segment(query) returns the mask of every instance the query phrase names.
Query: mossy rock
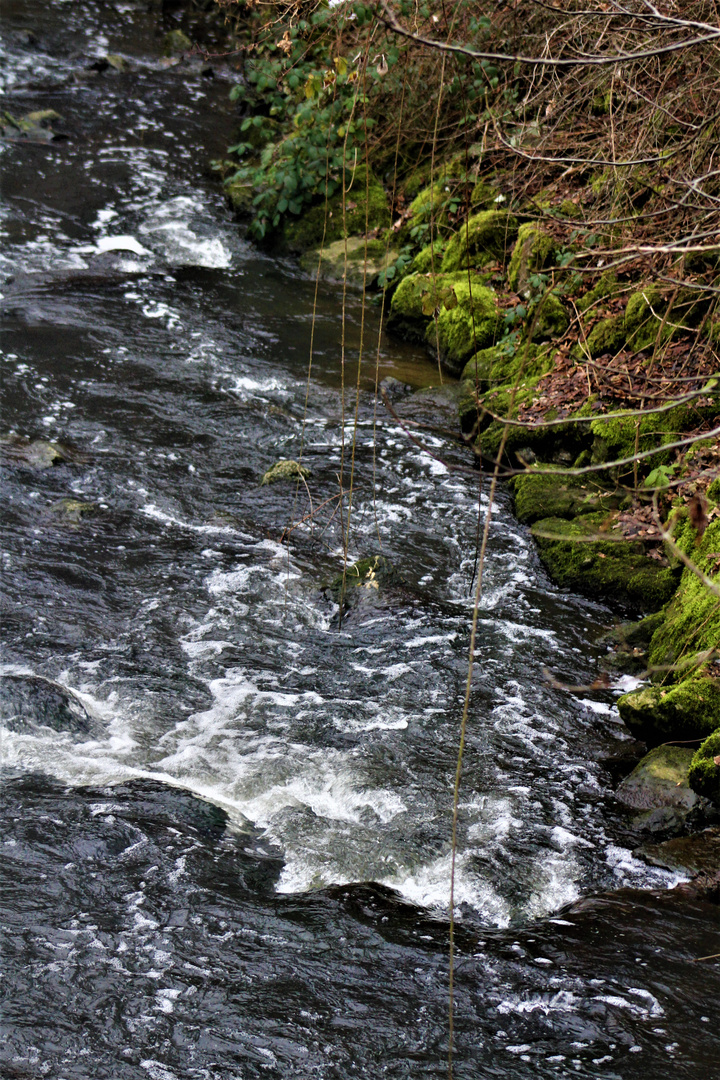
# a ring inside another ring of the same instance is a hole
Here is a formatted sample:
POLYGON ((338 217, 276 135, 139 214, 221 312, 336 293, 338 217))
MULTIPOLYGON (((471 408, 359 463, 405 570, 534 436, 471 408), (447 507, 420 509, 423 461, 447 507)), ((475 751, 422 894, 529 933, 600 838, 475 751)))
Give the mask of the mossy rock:
POLYGON ((428 324, 432 325, 432 317, 426 313, 430 308, 439 306, 444 296, 459 283, 467 280, 467 272, 459 272, 452 274, 437 274, 434 279, 430 274, 413 273, 403 278, 393 295, 387 322, 388 331, 405 340, 420 342, 424 342, 428 324))
MULTIPOLYGON (((366 184, 366 169, 361 165, 355 172, 350 189, 345 196, 345 226, 343 230, 342 193, 338 192, 327 201, 327 215, 324 201, 312 206, 296 217, 286 214, 282 227, 282 238, 285 246, 291 253, 300 254, 310 249, 331 244, 346 237, 365 235, 366 230, 385 229, 390 226, 390 210, 386 192, 375 176, 371 173, 366 184)), ((350 173, 346 177, 346 183, 350 183, 350 173)))
POLYGON ((619 291, 620 287, 617 281, 617 277, 614 271, 605 271, 601 275, 595 285, 581 297, 576 302, 579 310, 583 313, 587 311, 600 301, 615 296, 619 291))
POLYGON ((470 205, 475 212, 497 208, 498 200, 502 198, 499 194, 496 188, 484 181, 478 181, 473 188, 470 200, 470 205))
MULTIPOLYGON (((472 404, 466 403, 465 413, 460 415, 461 425, 465 431, 475 428, 479 433, 476 448, 485 456, 495 456, 498 452, 506 425, 502 422, 494 419, 479 408, 476 395, 471 391, 472 404)), ((519 381, 516 387, 506 386, 492 390, 480 397, 486 407, 499 417, 517 418, 519 406, 530 402, 534 397, 539 378, 527 378, 519 381)), ((505 438, 506 450, 535 445, 534 432, 523 427, 511 426, 505 438)), ((537 444, 543 443, 544 434, 537 434, 537 444)), ((471 382, 465 382, 465 387, 471 387, 471 382)))
POLYGON ((539 272, 554 264, 557 248, 555 240, 535 223, 529 222, 520 226, 508 269, 508 283, 515 292, 522 294, 528 287, 528 279, 530 274, 539 272))
POLYGON ((626 306, 624 321, 627 343, 630 348, 637 351, 653 347, 658 342, 663 343, 672 335, 673 329, 669 324, 662 326, 662 317, 667 304, 660 290, 655 286, 649 286, 631 295, 626 306))
POLYGON ((262 478, 261 484, 265 485, 287 480, 298 480, 306 478, 310 475, 309 470, 294 460, 282 459, 277 462, 269 469, 265 473, 262 478))
POLYGON ((689 772, 689 783, 694 792, 720 805, 720 727, 714 732, 708 737, 693 756, 689 772))
POLYGON ((564 306, 555 293, 551 292, 546 292, 540 301, 529 310, 527 321, 527 331, 533 342, 540 342, 563 335, 568 327, 570 322, 568 314, 564 306))
POLYGON ((649 686, 622 696, 618 701, 618 707, 621 717, 633 735, 651 745, 655 745, 669 739, 686 740, 706 737, 717 728, 720 717, 720 683, 714 678, 692 677, 675 686, 663 687, 649 686))
POLYGON ((619 532, 608 527, 607 514, 598 512, 567 520, 557 517, 540 519, 531 527, 542 560, 555 584, 603 601, 615 601, 639 611, 656 611, 669 600, 676 588, 677 580, 673 572, 647 557, 643 544, 621 539, 619 532), (609 539, 597 539, 602 530, 609 539))
POLYGON ((252 185, 239 181, 227 181, 224 185, 224 191, 231 206, 235 213, 242 217, 250 217, 253 212, 253 203, 254 193, 252 185))
POLYGON ((480 350, 469 359, 462 372, 461 378, 478 384, 483 388, 513 384, 517 377, 534 377, 546 374, 553 368, 553 349, 535 344, 505 339, 486 349, 480 350))
POLYGON ((167 33, 163 40, 163 51, 165 56, 171 56, 181 54, 187 52, 192 49, 193 45, 191 40, 182 30, 176 29, 167 33))
POLYGON ((697 804, 697 797, 688 785, 688 773, 693 755, 692 750, 676 746, 657 746, 641 759, 637 766, 619 785, 616 794, 618 800, 633 810, 651 810, 670 807, 688 812, 697 804))
POLYGON ((385 240, 368 240, 363 237, 350 237, 346 241, 341 239, 329 244, 322 249, 313 249, 300 257, 300 266, 314 277, 319 271, 321 279, 340 282, 344 280, 357 287, 370 286, 375 282, 381 272, 394 263, 398 256, 397 251, 388 249, 385 240))
POLYGON ((432 321, 426 330, 426 341, 432 351, 439 351, 439 358, 443 366, 453 374, 459 375, 469 357, 477 350, 492 345, 499 335, 501 323, 496 295, 492 289, 481 285, 468 285, 467 275, 463 274, 452 286, 458 303, 451 307, 443 304, 437 317, 437 328, 432 321))
POLYGON ((615 355, 624 347, 626 338, 625 321, 623 315, 604 319, 597 323, 587 337, 582 351, 594 359, 607 354, 615 355))
POLYGON ((591 480, 566 476, 549 468, 535 470, 515 477, 511 483, 514 496, 516 518, 523 524, 530 524, 548 517, 569 519, 589 513, 596 513, 602 511, 606 514, 617 508, 624 499, 624 491, 607 491, 591 480))
POLYGON ((518 226, 515 217, 506 211, 496 210, 487 210, 470 217, 451 238, 447 245, 441 268, 442 272, 451 272, 469 267, 474 268, 498 261, 504 262, 512 249, 518 233, 518 226))
MULTIPOLYGON (((679 434, 696 426, 703 411, 682 405, 663 413, 650 413, 639 418, 638 450, 642 452, 658 448, 658 453, 640 462, 640 476, 645 475, 658 466, 671 460, 672 451, 662 452, 663 445, 677 441, 679 434)), ((590 423, 590 432, 594 438, 592 458, 594 464, 612 463, 635 455, 636 426, 637 418, 617 416, 599 417, 590 423)), ((632 473, 632 464, 623 468, 628 473, 632 473)), ((707 416, 713 416, 713 408, 707 410, 707 416)))
POLYGON ((432 273, 434 264, 435 271, 438 272, 441 264, 444 251, 444 244, 441 240, 437 240, 432 245, 428 244, 416 255, 410 267, 410 272, 424 274, 432 273))
MULTIPOLYGON (((720 643, 720 601, 689 568, 684 568, 677 591, 665 613, 665 618, 652 637, 649 653, 651 665, 664 668, 674 665, 685 656, 716 649, 720 643)), ((687 530, 687 538, 681 533, 677 538, 681 546, 688 546, 695 566, 715 582, 720 582, 716 552, 720 551, 720 520, 715 520, 706 529, 700 545, 696 546, 691 525, 687 530)), ((673 670, 663 673, 664 681, 672 681, 673 670)))

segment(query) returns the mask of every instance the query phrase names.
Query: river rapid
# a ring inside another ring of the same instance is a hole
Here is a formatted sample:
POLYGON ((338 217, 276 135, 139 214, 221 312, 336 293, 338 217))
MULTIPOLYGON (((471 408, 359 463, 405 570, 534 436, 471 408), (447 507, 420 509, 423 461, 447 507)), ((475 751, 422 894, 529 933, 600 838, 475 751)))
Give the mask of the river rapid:
MULTIPOLYGON (((248 1080, 252 1078, 421 1078, 447 1075, 448 880, 452 791, 467 663, 479 485, 467 455, 437 433, 423 432, 418 446, 374 399, 378 310, 366 308, 360 377, 361 300, 348 296, 345 384, 341 378, 341 290, 326 284, 318 293, 312 369, 308 378, 314 287, 290 262, 263 255, 245 242, 208 170, 233 129, 225 60, 164 60, 160 20, 143 3, 28 1, 3 4, 3 108, 14 116, 55 109, 49 128, 2 142, 2 427, 4 455, 2 817, 3 1076, 60 1080, 248 1080), (359 590, 341 623, 329 582, 343 569, 336 497, 341 464, 346 488, 356 442, 349 559, 381 553, 398 571, 387 585, 359 590), (308 485, 260 483, 267 468, 301 452, 308 485)), ((502 490, 493 508, 461 794, 457 872, 456 1077, 710 1077, 717 1065, 720 977, 693 958, 717 952, 718 909, 670 890, 678 880, 631 857, 634 840, 612 800, 611 766, 629 744, 609 693, 566 693, 546 681, 547 669, 572 685, 592 682, 613 612, 553 588, 502 490)), ((381 336, 378 363, 406 415, 453 425, 452 391, 421 390, 439 380, 428 358, 381 336)))

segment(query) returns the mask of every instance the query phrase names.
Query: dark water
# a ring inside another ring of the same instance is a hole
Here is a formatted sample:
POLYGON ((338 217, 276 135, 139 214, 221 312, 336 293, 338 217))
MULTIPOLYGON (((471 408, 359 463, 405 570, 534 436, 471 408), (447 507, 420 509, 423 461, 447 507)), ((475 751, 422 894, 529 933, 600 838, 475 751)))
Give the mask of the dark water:
MULTIPOLYGON (((3 142, 3 378, 4 490, 2 807, 5 1006, 4 1076, 61 1078, 422 1077, 446 1074, 449 815, 467 652, 478 493, 465 456, 435 433, 421 436, 436 458, 418 448, 373 400, 378 312, 368 312, 357 423, 354 418, 361 307, 350 300, 345 396, 340 381, 340 292, 320 290, 311 380, 307 372, 314 286, 291 265, 262 256, 244 243, 208 173, 208 160, 222 155, 231 123, 226 69, 216 61, 212 78, 200 57, 170 67, 162 60, 159 21, 140 4, 67 3, 3 5, 5 108, 15 116, 54 108, 56 136, 3 142), (364 589, 340 628, 329 582, 343 566, 336 498, 344 446, 346 490, 353 437, 356 443, 350 558, 383 552, 400 574, 385 590, 364 589), (278 458, 296 458, 302 449, 309 489, 259 483, 278 458), (126 56, 128 71, 96 70, 107 53, 126 56)), ((716 1067, 720 986, 716 967, 692 961, 718 950, 718 910, 668 891, 675 879, 635 861, 601 761, 622 749, 624 736, 609 695, 569 695, 547 686, 546 668, 574 683, 591 682, 601 649, 593 643, 612 613, 553 589, 501 492, 492 526, 462 796, 458 867, 457 1077, 708 1077, 716 1067)), ((380 338, 380 372, 421 388, 438 379, 426 358, 380 338)), ((399 405, 417 417, 443 412, 419 397, 399 405)))

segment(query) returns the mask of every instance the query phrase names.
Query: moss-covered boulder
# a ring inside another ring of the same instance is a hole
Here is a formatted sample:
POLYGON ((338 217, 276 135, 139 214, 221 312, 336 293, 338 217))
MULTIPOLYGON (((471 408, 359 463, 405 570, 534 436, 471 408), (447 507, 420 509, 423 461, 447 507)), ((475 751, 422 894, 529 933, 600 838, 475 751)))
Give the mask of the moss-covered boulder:
POLYGON ((616 792, 617 799, 633 810, 651 810, 667 807, 688 811, 697 804, 697 797, 688 785, 688 773, 693 754, 692 750, 676 746, 658 746, 649 752, 620 784, 616 792))
POLYGON ((549 347, 527 342, 519 342, 509 337, 486 349, 480 350, 470 358, 463 369, 461 378, 484 387, 510 385, 519 377, 537 377, 548 373, 553 367, 553 350, 549 347))
POLYGON ((638 611, 656 611, 668 601, 675 590, 677 579, 673 572, 647 557, 643 543, 627 541, 608 521, 608 516, 601 512, 580 516, 569 521, 558 517, 540 519, 531 527, 541 558, 552 579, 559 585, 601 600, 618 602, 638 611))
POLYGON ((508 269, 508 283, 515 292, 523 295, 528 286, 529 274, 540 272, 554 264, 557 248, 555 240, 535 223, 529 222, 520 226, 508 269))
POLYGON ((720 683, 715 679, 698 676, 687 679, 677 685, 664 687, 650 686, 623 696, 617 701, 621 717, 633 735, 651 745, 655 745, 669 739, 686 740, 705 737, 715 731, 720 717, 720 683))
POLYGON ((432 324, 432 311, 437 308, 447 299, 455 298, 455 286, 461 282, 467 283, 467 272, 458 272, 453 274, 439 274, 434 277, 430 274, 414 273, 406 276, 401 282, 393 295, 387 322, 387 329, 398 337, 411 341, 425 342, 428 324, 432 324))
MULTIPOLYGON (((634 455, 636 447, 636 424, 638 428, 638 448, 640 452, 658 449, 658 453, 640 463, 642 476, 658 466, 671 460, 672 451, 662 452, 662 446, 677 441, 679 433, 694 428, 704 411, 686 406, 679 406, 666 412, 650 413, 638 418, 619 415, 605 417, 601 416, 591 422, 590 431, 593 438, 592 457, 593 463, 600 464, 625 459, 634 455)), ((632 464, 624 467, 626 472, 632 473, 632 464)), ((712 416, 713 409, 707 409, 707 415, 712 416)))
POLYGON ((569 326, 569 316, 559 297, 554 292, 546 292, 538 302, 529 309, 527 324, 529 336, 533 342, 540 342, 563 335, 569 326))
POLYGON ((262 478, 261 484, 265 485, 288 480, 300 480, 309 476, 310 474, 308 469, 302 466, 296 460, 282 459, 277 462, 269 469, 265 473, 262 478))
POLYGON ((607 299, 614 296, 620 291, 620 287, 617 281, 617 277, 614 271, 609 270, 602 273, 595 285, 576 301, 577 308, 583 313, 593 308, 599 301, 607 299))
POLYGON ((410 272, 424 274, 433 273, 433 268, 437 274, 441 264, 444 251, 444 242, 438 239, 431 244, 426 245, 414 258, 410 267, 410 272))
POLYGON ((524 475, 516 476, 511 483, 514 495, 516 517, 521 523, 530 524, 548 517, 569 519, 586 514, 602 511, 606 514, 615 509, 624 501, 625 493, 618 490, 607 490, 593 480, 562 475, 550 468, 532 470, 524 475))
POLYGON ((470 205, 475 212, 497 208, 498 202, 504 201, 504 197, 500 195, 496 188, 485 181, 478 181, 473 188, 470 199, 470 205))
POLYGON ((314 276, 319 272, 321 279, 340 282, 346 280, 348 284, 360 287, 373 285, 381 272, 394 263, 398 255, 397 251, 388 249, 386 242, 380 239, 368 240, 363 237, 351 237, 346 240, 337 240, 321 249, 313 249, 300 257, 300 266, 314 276))
POLYGON ((693 756, 689 771, 689 783, 694 792, 720 805, 720 727, 707 738, 693 756))
POLYGON ((352 184, 345 197, 345 219, 343 228, 342 192, 337 192, 327 201, 327 215, 324 201, 312 206, 297 217, 286 215, 282 227, 282 239, 285 247, 292 253, 300 254, 312 248, 319 248, 323 242, 327 245, 346 237, 363 235, 375 229, 387 229, 390 225, 390 209, 386 193, 381 183, 371 172, 368 178, 364 166, 359 166, 352 177, 349 172, 346 176, 346 184, 352 184))
POLYGON ((500 331, 501 322, 496 295, 492 289, 481 285, 469 285, 466 274, 452 286, 457 302, 451 306, 444 302, 437 315, 437 327, 431 322, 426 331, 426 341, 432 352, 438 351, 440 360, 444 367, 453 374, 459 375, 469 357, 476 351, 494 343, 500 331))
POLYGON ((517 221, 513 215, 505 211, 497 210, 487 210, 470 217, 451 238, 447 245, 441 268, 442 272, 451 272, 469 267, 476 268, 497 261, 504 262, 511 251, 518 233, 517 221))
MULTIPOLYGON (((664 620, 652 637, 649 653, 651 665, 663 670, 661 676, 665 682, 672 682, 678 677, 671 668, 685 657, 701 654, 720 647, 720 600, 691 569, 684 568, 677 592, 666 610, 664 620)), ((696 565, 711 581, 720 582, 717 554, 720 550, 720 520, 715 519, 706 529, 700 544, 696 546, 696 534, 690 522, 676 531, 677 541, 687 550, 696 565)), ((719 711, 715 727, 720 722, 719 711)), ((680 670, 680 677, 687 672, 680 670)))
POLYGON ((624 321, 626 338, 630 348, 636 351, 653 347, 660 336, 661 340, 666 340, 670 335, 672 327, 667 324, 662 327, 662 317, 667 305, 660 290, 655 286, 649 286, 631 295, 626 306, 624 321))
POLYGON ((604 319, 596 324, 586 338, 583 351, 593 359, 608 354, 615 355, 624 347, 626 338, 625 323, 623 315, 604 319))

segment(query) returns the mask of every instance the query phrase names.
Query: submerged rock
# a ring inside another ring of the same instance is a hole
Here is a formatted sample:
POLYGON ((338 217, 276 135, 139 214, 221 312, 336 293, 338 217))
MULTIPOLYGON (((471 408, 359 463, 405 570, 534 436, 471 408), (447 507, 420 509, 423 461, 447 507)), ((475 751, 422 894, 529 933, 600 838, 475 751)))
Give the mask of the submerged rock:
POLYGON ((363 237, 349 237, 346 241, 342 239, 333 242, 321 249, 312 249, 299 258, 301 267, 314 276, 319 272, 321 279, 340 282, 345 280, 350 284, 360 287, 364 284, 369 287, 375 282, 381 272, 393 264, 398 256, 398 251, 390 250, 384 240, 368 240, 363 237))
POLYGON ((91 734, 93 727, 93 720, 79 699, 67 688, 41 676, 5 674, 0 687, 0 718, 5 726, 16 732, 31 732, 43 727, 73 734, 91 734))
POLYGON ((189 37, 180 29, 176 29, 167 33, 163 41, 163 51, 165 56, 171 56, 184 53, 192 49, 193 44, 189 37))
POLYGON ((41 440, 32 440, 16 435, 0 437, 0 447, 4 455, 8 460, 29 466, 38 469, 43 469, 66 462, 75 463, 85 463, 89 460, 87 456, 73 447, 60 443, 41 440))
POLYGON ((347 566, 345 573, 336 575, 328 585, 328 590, 336 603, 343 603, 348 606, 353 606, 364 596, 377 596, 386 586, 399 583, 400 578, 397 572, 387 558, 381 555, 374 555, 359 560, 347 566))
POLYGON ((49 509, 50 513, 56 518, 68 524, 75 525, 80 524, 84 517, 91 516, 97 513, 98 509, 97 504, 69 498, 64 498, 52 504, 49 509))
POLYGON ((310 474, 309 470, 294 460, 288 459, 283 459, 274 464, 271 468, 267 470, 263 476, 261 483, 263 485, 274 483, 280 481, 307 478, 310 474))

